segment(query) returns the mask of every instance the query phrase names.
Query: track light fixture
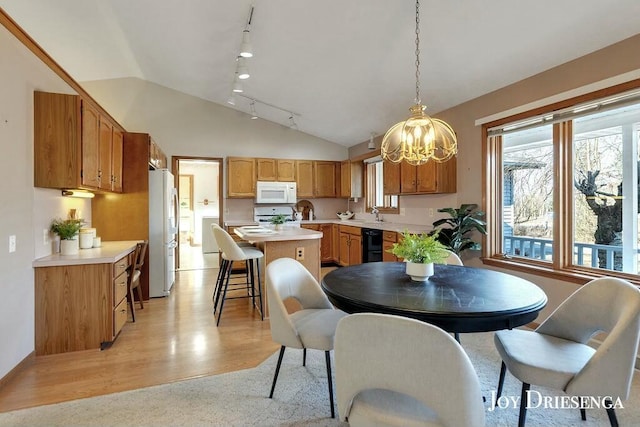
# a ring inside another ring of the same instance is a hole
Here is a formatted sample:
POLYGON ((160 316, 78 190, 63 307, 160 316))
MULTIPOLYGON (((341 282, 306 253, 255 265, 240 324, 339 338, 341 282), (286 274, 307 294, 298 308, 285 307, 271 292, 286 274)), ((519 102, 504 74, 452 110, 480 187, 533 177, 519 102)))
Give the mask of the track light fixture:
POLYGON ((251 119, 253 120, 258 119, 258 116, 256 112, 255 105, 255 101, 251 101, 250 105, 251 111, 251 119))
POLYGON ((368 144, 368 148, 369 150, 373 150, 376 148, 373 140, 375 136, 375 134, 376 133, 372 132, 370 134, 370 139, 368 144))
POLYGON ((238 76, 236 73, 236 76, 234 80, 232 91, 234 93, 241 93, 243 92, 243 88, 242 83, 238 78, 238 76))
MULTIPOLYGON (((248 100, 250 109, 251 119, 255 119, 260 118, 257 114, 256 107, 256 103, 266 107, 280 111, 287 114, 288 119, 288 127, 295 129, 299 129, 295 120, 296 116, 300 117, 300 114, 294 112, 260 100, 258 99, 247 96, 241 93, 236 93, 237 96, 248 100)), ((265 118, 264 114, 261 118, 265 118)))
POLYGON ((293 113, 290 113, 289 120, 289 126, 292 130, 293 129, 297 130, 298 128, 297 123, 296 125, 295 119, 293 113))
POLYGON ((246 59, 242 57, 239 56, 237 59, 237 67, 236 72, 239 79, 244 80, 249 78, 250 74, 248 68, 246 64, 246 59))
POLYGON ((250 40, 250 28, 254 9, 253 5, 250 10, 249 17, 248 16, 247 24, 243 32, 243 36, 240 51, 240 56, 245 58, 249 58, 253 56, 253 52, 252 47, 250 40))

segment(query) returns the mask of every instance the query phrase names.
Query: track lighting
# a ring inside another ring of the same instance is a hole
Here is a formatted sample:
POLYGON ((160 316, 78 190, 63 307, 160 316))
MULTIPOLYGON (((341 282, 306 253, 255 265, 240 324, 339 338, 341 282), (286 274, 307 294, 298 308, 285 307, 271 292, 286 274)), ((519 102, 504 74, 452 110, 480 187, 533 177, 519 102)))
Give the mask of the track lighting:
POLYGON ((298 129, 293 113, 290 113, 289 122, 289 127, 296 130, 298 129))
POLYGON ((255 101, 253 101, 250 103, 251 113, 251 119, 253 120, 258 119, 258 118, 255 107, 255 101))
POLYGON ((232 91, 235 93, 242 93, 243 91, 242 81, 241 83, 240 80, 239 81, 236 73, 236 79, 234 80, 233 87, 232 91))
POLYGON ((250 75, 248 68, 246 64, 246 59, 242 57, 238 57, 237 60, 237 69, 236 71, 238 78, 242 80, 247 79, 251 76, 250 75))
POLYGON ((235 97, 233 91, 232 93, 227 100, 227 103, 231 105, 235 105, 235 97))
POLYGON ((375 135, 373 131, 372 133, 371 131, 370 138, 368 145, 368 149, 371 150, 376 149, 375 144, 373 140, 375 135))
POLYGON ((249 58, 253 56, 251 43, 250 42, 250 32, 247 28, 243 32, 243 37, 240 52, 240 56, 245 58, 249 58))

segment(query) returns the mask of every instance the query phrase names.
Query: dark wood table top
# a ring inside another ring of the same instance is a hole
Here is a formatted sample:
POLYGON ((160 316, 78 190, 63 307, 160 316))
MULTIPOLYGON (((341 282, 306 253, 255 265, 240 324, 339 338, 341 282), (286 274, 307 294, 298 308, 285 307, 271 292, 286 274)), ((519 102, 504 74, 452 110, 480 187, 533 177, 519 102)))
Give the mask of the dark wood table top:
POLYGON ((519 277, 487 269, 462 266, 435 264, 434 275, 424 282, 412 281, 405 271, 405 262, 374 262, 339 268, 325 275, 321 283, 322 288, 334 306, 348 313, 373 312, 399 315, 414 318, 436 325, 449 332, 459 333, 492 331, 513 328, 532 322, 547 303, 546 294, 536 285, 519 277))

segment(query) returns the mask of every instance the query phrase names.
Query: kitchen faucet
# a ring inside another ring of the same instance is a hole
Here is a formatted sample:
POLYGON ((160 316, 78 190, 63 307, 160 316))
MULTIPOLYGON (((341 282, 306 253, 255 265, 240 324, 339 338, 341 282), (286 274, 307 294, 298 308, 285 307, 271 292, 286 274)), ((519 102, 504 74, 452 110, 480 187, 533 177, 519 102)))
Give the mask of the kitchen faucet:
POLYGON ((382 222, 382 220, 379 215, 379 212, 378 207, 374 206, 373 205, 371 213, 375 215, 375 221, 378 222, 382 222))

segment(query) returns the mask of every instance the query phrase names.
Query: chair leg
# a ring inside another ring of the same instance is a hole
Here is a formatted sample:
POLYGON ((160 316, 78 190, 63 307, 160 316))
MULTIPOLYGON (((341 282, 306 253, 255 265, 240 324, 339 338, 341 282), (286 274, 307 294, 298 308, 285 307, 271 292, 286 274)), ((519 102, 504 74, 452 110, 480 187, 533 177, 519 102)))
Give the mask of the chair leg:
POLYGON ((527 383, 523 383, 520 402, 520 407, 519 416, 518 427, 524 427, 526 418, 526 409, 527 395, 531 385, 527 383))
POLYGON ((228 282, 228 278, 231 274, 230 265, 230 261, 225 260, 221 278, 215 294, 214 305, 214 314, 216 313, 221 295, 224 288, 225 278, 228 282))
POLYGON ((303 348, 303 367, 306 366, 306 361, 307 349, 305 348, 303 348))
MULTIPOLYGON (((219 286, 221 285, 221 281, 223 276, 223 272, 225 271, 226 265, 226 260, 222 258, 222 261, 219 267, 219 271, 216 280, 213 293, 212 296, 212 301, 215 301, 215 298, 217 294, 219 286)), ((215 312, 215 308, 214 306, 214 310, 215 312)))
POLYGON ((582 421, 586 421, 586 410, 584 408, 580 408, 581 419, 582 421))
POLYGON ((261 317, 262 322, 264 319, 263 301, 262 294, 261 276, 260 271, 260 259, 256 259, 255 261, 256 263, 257 275, 258 281, 257 283, 258 293, 259 302, 261 317))
POLYGON ((506 365, 503 361, 501 364, 501 368, 499 378, 499 382, 497 390, 496 399, 496 408, 497 406, 497 398, 500 398, 502 393, 503 387, 506 371, 506 365))
POLYGON ((606 408, 607 413, 610 423, 611 427, 619 427, 618 423, 613 406, 613 402, 609 399, 606 399, 607 409, 606 408))
POLYGON ((327 371, 328 382, 331 411, 331 418, 335 418, 334 405, 333 393, 332 380, 331 368, 330 351, 325 351, 325 355, 327 371))
POLYGON ((136 292, 138 296, 140 305, 140 309, 144 309, 142 292, 141 289, 140 285, 139 284, 136 288, 136 292))
POLYGON ((281 365, 281 364, 286 347, 283 345, 281 347, 275 372, 273 381, 269 397, 270 398, 274 397, 273 396, 276 383, 281 365))
POLYGON ((220 301, 220 309, 218 314, 218 318, 216 323, 217 327, 219 325, 227 292, 228 287, 231 274, 231 270, 233 262, 234 261, 229 261, 228 274, 227 274, 223 292, 222 297, 220 301))
POLYGON ((136 323, 135 322, 135 311, 133 294, 130 288, 129 288, 127 292, 127 297, 130 309, 132 316, 132 322, 136 323))

